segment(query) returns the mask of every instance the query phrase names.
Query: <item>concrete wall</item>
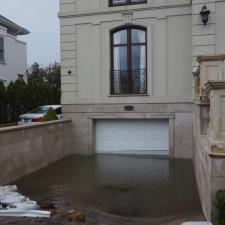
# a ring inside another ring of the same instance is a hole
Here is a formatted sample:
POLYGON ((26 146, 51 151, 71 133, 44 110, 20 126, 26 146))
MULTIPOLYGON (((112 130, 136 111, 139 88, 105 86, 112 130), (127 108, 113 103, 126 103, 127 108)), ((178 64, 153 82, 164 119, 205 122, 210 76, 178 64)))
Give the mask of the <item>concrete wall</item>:
POLYGON ((202 112, 205 110, 205 106, 195 106, 195 119, 194 132, 195 130, 194 137, 194 143, 193 147, 194 151, 193 157, 196 179, 198 188, 202 206, 204 214, 207 220, 212 221, 216 224, 217 219, 216 202, 216 195, 217 191, 225 189, 225 160, 224 153, 216 155, 212 155, 211 148, 212 144, 209 139, 206 135, 202 135, 200 131, 201 130, 200 126, 203 121, 201 121, 202 116, 202 112))
POLYGON ((25 81, 26 79, 27 59, 27 47, 25 42, 20 41, 15 37, 7 33, 7 30, 2 27, 0 27, 0 36, 5 38, 4 39, 4 44, 5 62, 0 62, 0 80, 4 80, 7 85, 10 81, 14 81, 18 79, 18 74, 23 74, 24 76, 25 81))
POLYGON ((61 10, 60 14, 61 32, 61 55, 62 77, 62 104, 75 104, 128 103, 158 103, 181 102, 191 102, 191 90, 192 52, 191 47, 192 39, 191 10, 190 1, 183 0, 176 1, 174 0, 150 1, 146 4, 142 4, 122 7, 108 7, 108 1, 92 0, 88 1, 72 0, 61 0, 61 10), (119 96, 121 97, 110 96, 110 30, 114 28, 128 23, 145 26, 147 29, 148 41, 147 39, 148 61, 148 93, 144 96, 129 97, 119 96))
MULTIPOLYGON (((211 194, 211 159, 208 154, 208 143, 206 135, 203 135, 204 131, 203 130, 201 131, 202 124, 203 120, 201 120, 203 117, 204 111, 207 111, 207 106, 197 106, 197 104, 194 108, 195 110, 194 119, 195 117, 194 124, 194 132, 193 159, 195 172, 196 180, 198 188, 204 215, 210 222, 211 218, 211 211, 212 205, 211 199, 212 201, 211 194)), ((207 124, 206 127, 208 127, 207 124)))
POLYGON ((66 120, 62 120, 60 121, 50 122, 32 125, 19 126, 3 128, 0 128, 0 185, 4 185, 14 181, 19 178, 23 176, 33 172, 51 163, 64 157, 69 154, 70 150, 71 132, 71 122, 66 120))
POLYGON ((225 188, 225 131, 225 121, 224 117, 225 113, 225 102, 224 98, 225 94, 225 78, 224 63, 225 55, 215 55, 213 56, 204 56, 198 57, 199 65, 198 73, 194 73, 196 89, 194 99, 195 99, 194 110, 194 143, 193 148, 194 152, 193 157, 197 183, 204 214, 208 221, 212 221, 217 224, 216 215, 217 217, 216 204, 216 192, 225 188))

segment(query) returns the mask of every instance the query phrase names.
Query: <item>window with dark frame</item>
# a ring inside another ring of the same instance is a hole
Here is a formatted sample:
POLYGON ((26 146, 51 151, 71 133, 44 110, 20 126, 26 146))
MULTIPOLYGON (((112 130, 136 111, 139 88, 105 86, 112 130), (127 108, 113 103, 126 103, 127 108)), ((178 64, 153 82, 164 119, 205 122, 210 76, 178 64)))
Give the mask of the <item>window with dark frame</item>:
POLYGON ((110 0, 109 2, 109 6, 116 6, 129 5, 140 4, 147 3, 147 0, 110 0))
POLYGON ((147 35, 146 28, 139 26, 125 26, 111 31, 111 95, 137 94, 147 94, 147 35))
POLYGON ((24 75, 22 74, 18 74, 18 80, 23 81, 24 81, 24 75))
POLYGON ((0 61, 3 62, 5 61, 4 52, 4 40, 1 36, 0 39, 0 61))

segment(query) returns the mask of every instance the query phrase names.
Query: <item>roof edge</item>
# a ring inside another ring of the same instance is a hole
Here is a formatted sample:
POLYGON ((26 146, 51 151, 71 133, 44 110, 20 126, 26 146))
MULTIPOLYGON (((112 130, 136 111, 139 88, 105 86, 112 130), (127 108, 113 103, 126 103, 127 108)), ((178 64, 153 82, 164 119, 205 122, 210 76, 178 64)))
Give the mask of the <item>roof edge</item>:
POLYGON ((4 26, 8 28, 10 28, 14 30, 15 30, 16 35, 26 35, 30 33, 30 31, 25 28, 20 26, 6 18, 4 16, 0 15, 0 25, 4 26))

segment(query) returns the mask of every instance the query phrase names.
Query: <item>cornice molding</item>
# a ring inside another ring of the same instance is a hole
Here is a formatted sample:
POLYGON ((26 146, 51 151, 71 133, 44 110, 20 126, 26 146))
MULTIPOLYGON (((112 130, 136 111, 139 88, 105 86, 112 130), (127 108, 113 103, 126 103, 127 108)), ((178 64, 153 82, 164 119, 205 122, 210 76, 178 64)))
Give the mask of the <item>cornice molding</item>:
POLYGON ((205 84, 206 90, 207 91, 216 90, 220 89, 224 89, 225 91, 225 81, 209 81, 205 84))
POLYGON ((225 54, 220 54, 222 55, 201 55, 197 57, 197 60, 199 63, 211 61, 225 61, 225 54))
POLYGON ((86 16, 101 15, 106 14, 123 13, 140 11, 153 10, 157 9, 174 8, 190 7, 191 5, 190 0, 183 0, 183 3, 178 4, 178 1, 168 2, 166 4, 152 3, 145 5, 137 5, 125 6, 115 7, 103 8, 99 10, 92 10, 73 12, 59 12, 58 15, 59 18, 78 17, 86 16))

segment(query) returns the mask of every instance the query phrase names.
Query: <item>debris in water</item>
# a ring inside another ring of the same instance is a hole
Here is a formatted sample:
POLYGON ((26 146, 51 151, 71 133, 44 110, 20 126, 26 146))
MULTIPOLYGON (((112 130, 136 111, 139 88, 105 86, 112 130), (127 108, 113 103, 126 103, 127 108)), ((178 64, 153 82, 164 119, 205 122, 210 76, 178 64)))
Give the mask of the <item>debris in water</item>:
POLYGON ((86 221, 86 216, 82 213, 78 211, 72 210, 73 211, 65 212, 58 212, 55 216, 56 219, 60 219, 70 222, 82 222, 82 223, 86 221))
POLYGON ((212 225, 212 223, 210 222, 205 221, 203 222, 186 222, 181 225, 212 225))

